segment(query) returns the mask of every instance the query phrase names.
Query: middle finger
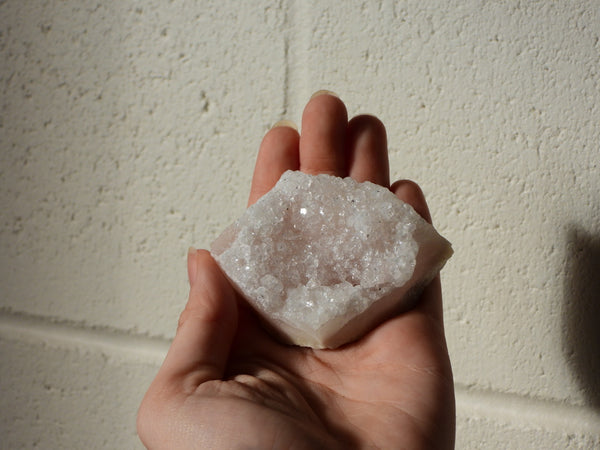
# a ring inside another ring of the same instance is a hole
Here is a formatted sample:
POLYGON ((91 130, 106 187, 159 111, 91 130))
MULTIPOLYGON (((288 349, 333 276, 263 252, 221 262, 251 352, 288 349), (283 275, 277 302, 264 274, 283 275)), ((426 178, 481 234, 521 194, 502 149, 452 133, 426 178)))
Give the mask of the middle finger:
POLYGON ((337 97, 328 92, 320 91, 314 95, 305 107, 302 119, 302 129, 300 139, 300 169, 304 172, 311 174, 318 174, 323 173, 343 177, 348 175, 346 148, 347 113, 344 103, 337 97))

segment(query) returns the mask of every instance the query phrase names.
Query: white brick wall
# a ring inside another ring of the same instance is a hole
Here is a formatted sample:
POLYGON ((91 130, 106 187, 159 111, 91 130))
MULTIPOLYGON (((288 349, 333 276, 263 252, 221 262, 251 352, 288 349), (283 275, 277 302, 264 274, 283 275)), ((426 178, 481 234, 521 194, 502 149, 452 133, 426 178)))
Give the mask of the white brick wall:
POLYGON ((134 412, 161 360, 186 297, 185 254, 189 245, 204 247, 244 208, 257 145, 269 125, 283 117, 298 121, 305 101, 318 88, 332 89, 347 102, 350 114, 369 112, 378 115, 388 126, 393 176, 416 179, 425 188, 438 229, 453 242, 456 253, 443 274, 448 335, 457 387, 457 448, 600 448, 600 64, 600 7, 595 0, 566 2, 390 1, 160 1, 80 2, 0 0, 0 383, 1 389, 0 448, 136 448, 134 412))

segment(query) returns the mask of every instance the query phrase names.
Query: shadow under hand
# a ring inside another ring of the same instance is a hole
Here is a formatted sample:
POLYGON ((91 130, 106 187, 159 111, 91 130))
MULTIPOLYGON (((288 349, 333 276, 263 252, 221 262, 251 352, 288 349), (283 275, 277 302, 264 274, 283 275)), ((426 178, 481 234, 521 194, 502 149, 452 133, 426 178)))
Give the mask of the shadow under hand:
POLYGON ((563 336, 563 350, 570 366, 586 397, 588 404, 596 410, 600 410, 600 236, 594 236, 576 225, 568 228, 567 243, 567 262, 564 289, 563 336))

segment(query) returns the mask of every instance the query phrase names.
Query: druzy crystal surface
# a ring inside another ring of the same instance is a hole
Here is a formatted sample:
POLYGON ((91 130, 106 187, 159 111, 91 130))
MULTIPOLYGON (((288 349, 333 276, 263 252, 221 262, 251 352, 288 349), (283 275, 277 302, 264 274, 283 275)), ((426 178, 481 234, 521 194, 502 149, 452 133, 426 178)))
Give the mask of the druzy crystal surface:
POLYGON ((227 276, 242 295, 260 315, 268 328, 286 341, 294 344, 319 348, 334 348, 357 339, 391 315, 408 308, 418 291, 435 276, 452 253, 450 244, 442 237, 407 204, 401 201, 386 188, 369 182, 359 183, 350 178, 342 178, 326 175, 310 175, 295 171, 286 171, 276 186, 253 205, 212 244, 211 252, 227 276))

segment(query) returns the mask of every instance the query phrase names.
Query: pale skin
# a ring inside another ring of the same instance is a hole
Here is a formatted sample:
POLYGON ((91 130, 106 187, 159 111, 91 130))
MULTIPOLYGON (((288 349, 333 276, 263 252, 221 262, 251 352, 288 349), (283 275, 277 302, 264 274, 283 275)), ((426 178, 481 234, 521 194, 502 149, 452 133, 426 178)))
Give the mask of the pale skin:
MULTIPOLYGON (((264 331, 255 316, 238 296, 208 252, 204 250, 191 250, 188 256, 189 298, 170 349, 139 409, 137 424, 139 436, 147 447, 153 449, 233 449, 237 448, 280 449, 350 448, 413 449, 454 448, 455 408, 452 374, 443 327, 442 300, 439 276, 428 286, 413 309, 386 321, 361 339, 335 350, 318 350, 282 344, 264 331)), ((265 136, 260 146, 248 203, 253 203, 272 188, 286 169, 353 177, 359 181, 368 180, 389 188, 401 199, 409 203, 427 220, 432 221, 423 194, 414 182, 403 180, 390 185, 386 133, 383 124, 373 116, 358 116, 349 121, 344 103, 331 93, 321 92, 309 101, 303 112, 301 134, 286 123, 273 127, 265 136)))

